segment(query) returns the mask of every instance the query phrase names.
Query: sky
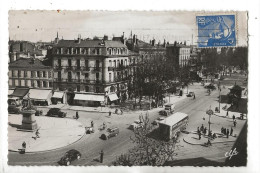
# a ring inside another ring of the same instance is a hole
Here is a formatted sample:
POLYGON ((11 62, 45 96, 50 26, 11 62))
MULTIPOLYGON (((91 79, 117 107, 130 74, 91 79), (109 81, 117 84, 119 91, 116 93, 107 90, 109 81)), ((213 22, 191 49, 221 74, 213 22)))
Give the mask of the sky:
MULTIPOLYGON (((116 12, 106 11, 36 11, 38 10, 30 11, 13 11, 9 11, 9 36, 11 40, 25 40, 34 42, 39 41, 45 41, 49 42, 55 38, 58 31, 60 38, 69 39, 76 39, 80 33, 81 38, 92 38, 95 36, 102 37, 107 34, 111 38, 114 36, 121 36, 124 32, 126 37, 130 37, 130 33, 136 34, 139 39, 148 42, 154 38, 156 42, 160 41, 162 43, 164 39, 172 43, 175 41, 181 42, 185 41, 189 44, 196 44, 198 32, 196 24, 196 15, 201 15, 201 12, 183 11, 166 11, 162 12, 142 11, 120 11, 116 12)), ((236 12, 237 34, 238 45, 243 46, 247 45, 247 16, 245 12, 236 12)))

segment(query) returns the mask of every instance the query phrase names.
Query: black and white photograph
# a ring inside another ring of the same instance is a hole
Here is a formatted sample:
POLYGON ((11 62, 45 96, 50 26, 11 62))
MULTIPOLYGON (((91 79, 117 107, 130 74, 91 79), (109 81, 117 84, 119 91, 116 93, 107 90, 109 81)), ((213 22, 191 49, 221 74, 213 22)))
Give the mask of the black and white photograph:
POLYGON ((247 155, 248 99, 248 12, 243 11, 96 11, 43 10, 9 10, 9 17, 8 66, 8 166, 172 166, 198 166, 243 167, 247 166, 247 155))

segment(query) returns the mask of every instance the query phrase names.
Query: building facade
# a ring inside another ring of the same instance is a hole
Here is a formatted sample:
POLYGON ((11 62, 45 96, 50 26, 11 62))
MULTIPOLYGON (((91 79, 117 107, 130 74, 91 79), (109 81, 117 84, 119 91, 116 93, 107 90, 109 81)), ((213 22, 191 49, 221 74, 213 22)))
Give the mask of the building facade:
POLYGON ((54 82, 53 89, 59 91, 67 91, 68 104, 93 105, 103 103, 108 104, 118 99, 122 99, 126 97, 127 86, 126 81, 128 74, 128 64, 129 66, 128 49, 122 42, 109 40, 105 36, 102 40, 96 39, 91 40, 89 39, 81 39, 80 37, 76 40, 61 40, 57 37, 53 46, 52 55, 52 60, 54 72, 54 82), (91 95, 104 97, 104 99, 96 100, 86 98, 85 101, 82 97, 82 102, 74 101, 74 96, 76 99, 80 97, 75 94, 84 94, 89 96, 91 95))
POLYGON ((40 60, 32 58, 21 58, 13 62, 9 63, 9 73, 8 71, 9 79, 9 88, 21 87, 36 88, 52 89, 53 85, 53 74, 52 67, 50 66, 45 66, 40 60))

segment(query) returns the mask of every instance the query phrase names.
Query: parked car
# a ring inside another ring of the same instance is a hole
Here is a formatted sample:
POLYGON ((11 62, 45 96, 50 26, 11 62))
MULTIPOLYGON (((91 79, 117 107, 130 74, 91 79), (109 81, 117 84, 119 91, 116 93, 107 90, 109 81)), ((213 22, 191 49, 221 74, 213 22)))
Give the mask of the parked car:
POLYGON ((193 97, 194 96, 194 92, 190 92, 185 96, 189 97, 193 97))
POLYGON ((162 117, 160 117, 158 118, 151 123, 153 125, 158 125, 160 121, 164 120, 166 118, 162 117))
POLYGON ((168 116, 172 113, 168 110, 161 110, 160 112, 159 110, 159 115, 168 116))
POLYGON ((134 123, 129 126, 130 127, 128 128, 133 130, 138 128, 142 128, 143 126, 143 122, 138 119, 139 120, 135 120, 134 123))
POLYGON ((63 112, 58 108, 52 108, 47 112, 46 116, 52 116, 57 117, 55 116, 63 118, 66 117, 67 113, 63 112))
POLYGON ((81 157, 81 153, 78 151, 74 149, 72 149, 67 152, 65 154, 60 160, 58 163, 62 165, 68 166, 70 165, 72 161, 77 160, 79 160, 81 157))
POLYGON ((102 139, 106 140, 110 138, 118 135, 119 133, 119 128, 118 127, 114 127, 112 128, 108 128, 106 133, 102 134, 101 137, 102 139))
POLYGON ((21 113, 21 107, 17 107, 16 105, 9 105, 8 108, 8 113, 19 114, 21 113))
POLYGON ((167 111, 171 111, 169 112, 173 113, 175 109, 175 105, 170 103, 165 105, 165 110, 167 111))
POLYGON ((216 86, 213 84, 207 84, 209 85, 205 85, 204 88, 214 90, 216 89, 216 86))

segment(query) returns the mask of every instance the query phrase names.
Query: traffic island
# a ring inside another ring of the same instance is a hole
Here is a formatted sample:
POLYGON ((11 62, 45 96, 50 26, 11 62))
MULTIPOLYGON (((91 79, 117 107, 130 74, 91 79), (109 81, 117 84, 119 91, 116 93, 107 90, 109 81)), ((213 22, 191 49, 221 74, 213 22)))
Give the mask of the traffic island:
POLYGON ((22 147, 23 142, 27 143, 25 151, 27 153, 36 152, 40 152, 53 150, 64 147, 73 143, 79 140, 84 136, 85 132, 85 127, 79 122, 75 120, 66 118, 58 118, 52 117, 36 116, 35 119, 38 125, 38 131, 39 133, 37 138, 36 131, 22 131, 18 128, 22 125, 23 115, 10 115, 8 121, 9 121, 8 132, 8 147, 9 151, 13 151, 17 152, 24 147, 22 147))

